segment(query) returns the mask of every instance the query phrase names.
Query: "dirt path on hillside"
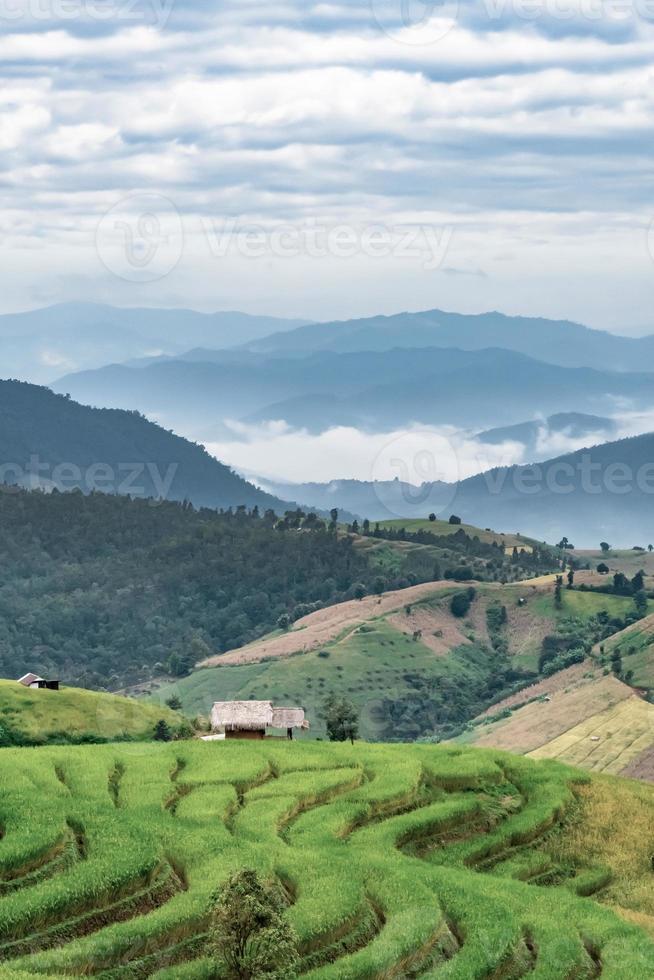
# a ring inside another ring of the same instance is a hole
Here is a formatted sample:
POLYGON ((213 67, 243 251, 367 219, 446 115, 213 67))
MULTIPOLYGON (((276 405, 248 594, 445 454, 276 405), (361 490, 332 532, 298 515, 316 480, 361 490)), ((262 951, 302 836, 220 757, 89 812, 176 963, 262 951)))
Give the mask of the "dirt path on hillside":
POLYGON ((220 665, 252 663, 271 657, 282 657, 318 649, 333 641, 346 632, 356 629, 361 623, 395 611, 443 591, 476 583, 456 583, 449 581, 424 583, 401 590, 386 593, 380 597, 368 596, 361 600, 351 600, 319 610, 297 621, 292 630, 284 634, 260 640, 225 654, 210 657, 197 666, 203 667, 220 665))

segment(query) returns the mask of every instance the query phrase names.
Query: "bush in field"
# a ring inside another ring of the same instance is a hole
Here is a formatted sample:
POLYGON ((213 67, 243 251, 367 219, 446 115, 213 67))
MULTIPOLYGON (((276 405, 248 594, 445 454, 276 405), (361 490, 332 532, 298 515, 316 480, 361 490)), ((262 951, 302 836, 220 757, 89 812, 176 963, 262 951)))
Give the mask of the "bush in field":
POLYGON ((163 718, 156 723, 154 734, 154 741, 169 742, 172 738, 172 733, 169 725, 163 718))
POLYGON ((244 868, 231 876, 225 885, 214 893, 212 900, 210 935, 213 947, 230 980, 285 980, 296 977, 299 962, 297 937, 292 927, 284 918, 286 904, 281 887, 262 882, 256 870, 244 868))
POLYGON ((471 603, 475 595, 475 589, 468 589, 468 590, 456 593, 451 599, 450 608, 453 615, 459 618, 465 617, 470 609, 471 603))

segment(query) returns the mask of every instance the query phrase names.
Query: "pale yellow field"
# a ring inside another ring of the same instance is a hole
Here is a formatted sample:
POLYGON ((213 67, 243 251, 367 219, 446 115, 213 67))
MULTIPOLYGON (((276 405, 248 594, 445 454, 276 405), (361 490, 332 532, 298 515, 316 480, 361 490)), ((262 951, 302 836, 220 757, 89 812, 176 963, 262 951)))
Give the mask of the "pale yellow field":
POLYGON ((529 753, 531 758, 555 758, 563 762, 595 771, 617 774, 654 743, 654 706, 635 695, 585 720, 553 740, 529 753))

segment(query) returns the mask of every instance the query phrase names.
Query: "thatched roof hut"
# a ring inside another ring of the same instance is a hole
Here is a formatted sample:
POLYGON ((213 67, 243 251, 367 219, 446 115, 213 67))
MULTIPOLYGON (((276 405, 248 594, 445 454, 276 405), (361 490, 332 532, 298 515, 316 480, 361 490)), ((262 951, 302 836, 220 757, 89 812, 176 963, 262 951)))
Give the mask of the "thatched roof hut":
POLYGON ((273 707, 273 714, 272 727, 279 729, 303 729, 308 730, 310 726, 305 717, 304 709, 295 707, 273 707))
POLYGON ((290 707, 274 708, 271 701, 232 701, 214 703, 211 716, 212 730, 216 732, 224 732, 227 738, 264 738, 267 728, 285 729, 290 738, 294 729, 309 729, 309 724, 305 717, 303 708, 290 707))
POLYGON ((272 725, 273 710, 271 701, 233 701, 214 703, 211 718, 213 730, 224 730, 227 735, 237 732, 252 732, 254 737, 263 737, 266 728, 272 725))

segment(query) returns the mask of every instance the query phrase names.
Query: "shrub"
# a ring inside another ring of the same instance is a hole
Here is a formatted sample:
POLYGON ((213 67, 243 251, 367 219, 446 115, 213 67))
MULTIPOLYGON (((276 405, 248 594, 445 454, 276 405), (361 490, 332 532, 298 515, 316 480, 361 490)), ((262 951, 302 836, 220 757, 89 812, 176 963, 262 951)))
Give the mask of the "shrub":
POLYGON ((471 605, 471 600, 467 591, 465 592, 459 592, 452 596, 450 607, 452 614, 458 618, 462 618, 466 616, 470 609, 471 605))
POLYGON ((286 903, 281 886, 262 883, 256 870, 245 868, 231 875, 226 884, 212 896, 211 926, 210 931, 212 945, 226 969, 226 976, 232 980, 253 980, 264 977, 268 980, 284 980, 296 977, 299 960, 297 935, 284 917, 286 903))

